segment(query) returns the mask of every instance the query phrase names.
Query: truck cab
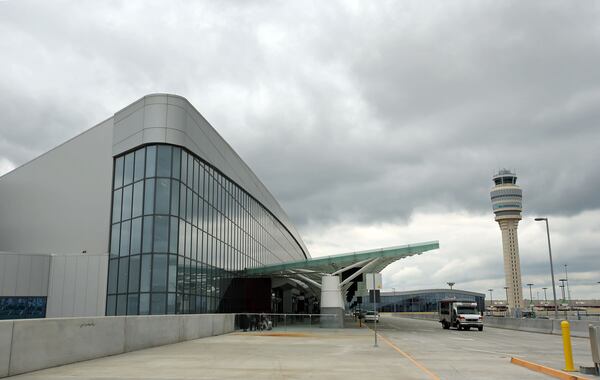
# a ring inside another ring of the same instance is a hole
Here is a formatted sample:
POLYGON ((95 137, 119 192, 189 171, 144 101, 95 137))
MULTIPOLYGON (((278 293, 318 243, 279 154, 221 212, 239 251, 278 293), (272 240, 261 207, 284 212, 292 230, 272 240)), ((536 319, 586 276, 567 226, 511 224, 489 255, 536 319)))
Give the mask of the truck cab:
POLYGON ((460 330, 470 330, 471 327, 477 328, 479 331, 483 331, 483 321, 481 313, 478 309, 477 303, 470 301, 448 300, 441 300, 438 308, 439 320, 442 325, 443 329, 450 329, 450 327, 454 327, 460 330))

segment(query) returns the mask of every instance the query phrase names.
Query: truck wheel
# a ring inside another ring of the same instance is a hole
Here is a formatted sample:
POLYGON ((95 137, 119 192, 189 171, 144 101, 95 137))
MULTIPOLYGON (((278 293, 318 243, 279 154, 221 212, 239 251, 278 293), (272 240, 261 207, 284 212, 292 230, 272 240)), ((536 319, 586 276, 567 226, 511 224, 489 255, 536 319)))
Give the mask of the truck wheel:
POLYGON ((478 331, 483 331, 483 326, 478 326, 478 331))
POLYGON ((449 324, 446 322, 442 322, 441 325, 442 323, 442 328, 445 329, 449 329, 449 324))
POLYGON ((470 326, 465 326, 464 329, 466 331, 470 331, 470 326))
POLYGON ((457 330, 461 331, 463 327, 459 324, 457 324, 457 330))

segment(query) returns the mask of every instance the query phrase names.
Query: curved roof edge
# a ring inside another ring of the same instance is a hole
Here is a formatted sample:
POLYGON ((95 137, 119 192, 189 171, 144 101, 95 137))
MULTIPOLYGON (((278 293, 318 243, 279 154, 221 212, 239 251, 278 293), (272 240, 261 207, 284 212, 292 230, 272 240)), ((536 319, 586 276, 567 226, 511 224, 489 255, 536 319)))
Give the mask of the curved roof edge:
POLYGON ((425 289, 402 291, 395 291, 397 292, 389 291, 381 291, 381 296, 401 296, 417 294, 423 294, 443 292, 445 293, 464 294, 479 296, 485 297, 485 294, 471 291, 456 289, 450 289, 447 288, 443 289, 425 289))
POLYGON ((291 235, 306 257, 310 257, 308 250, 298 232, 279 203, 250 168, 214 128, 187 99, 179 95, 165 94, 149 94, 130 104, 114 114, 113 151, 113 157, 141 145, 155 143, 163 143, 181 146, 186 148, 219 170, 252 196, 277 218, 291 235))

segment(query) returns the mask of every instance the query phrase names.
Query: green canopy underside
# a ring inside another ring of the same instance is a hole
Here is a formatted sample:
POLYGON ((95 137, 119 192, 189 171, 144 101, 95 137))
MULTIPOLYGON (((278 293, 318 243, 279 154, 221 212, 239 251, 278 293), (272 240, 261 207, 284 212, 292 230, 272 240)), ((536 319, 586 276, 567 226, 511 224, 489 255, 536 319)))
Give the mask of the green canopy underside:
POLYGON ((439 241, 428 242, 385 248, 319 257, 297 261, 246 269, 245 274, 251 276, 269 275, 292 270, 305 270, 313 272, 326 273, 332 273, 342 268, 368 260, 379 259, 373 267, 369 268, 369 272, 379 272, 394 261, 431 250, 439 249, 439 241))

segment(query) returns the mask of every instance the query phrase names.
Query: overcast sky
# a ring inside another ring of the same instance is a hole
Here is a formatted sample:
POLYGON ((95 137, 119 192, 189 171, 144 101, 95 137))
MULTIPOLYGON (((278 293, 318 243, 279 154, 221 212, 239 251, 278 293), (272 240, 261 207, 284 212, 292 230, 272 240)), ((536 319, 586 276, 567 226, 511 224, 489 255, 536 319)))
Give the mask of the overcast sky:
POLYGON ((481 292, 494 287, 494 298, 505 296, 500 231, 493 218, 489 197, 494 172, 504 167, 516 170, 524 193, 524 214, 519 230, 523 283, 534 282, 534 295, 550 282, 545 229, 532 218, 539 215, 549 217, 556 268, 562 278, 563 264, 569 264, 572 298, 600 298, 600 158, 600 3, 596 1, 338 1, 220 1, 216 2, 90 1, 0 1, 0 175, 113 115, 119 109, 147 93, 166 92, 185 96, 236 150, 274 194, 298 228, 313 256, 439 239, 441 249, 396 262, 384 271, 384 287, 399 290, 444 287, 447 281, 455 281, 458 288, 481 292))

